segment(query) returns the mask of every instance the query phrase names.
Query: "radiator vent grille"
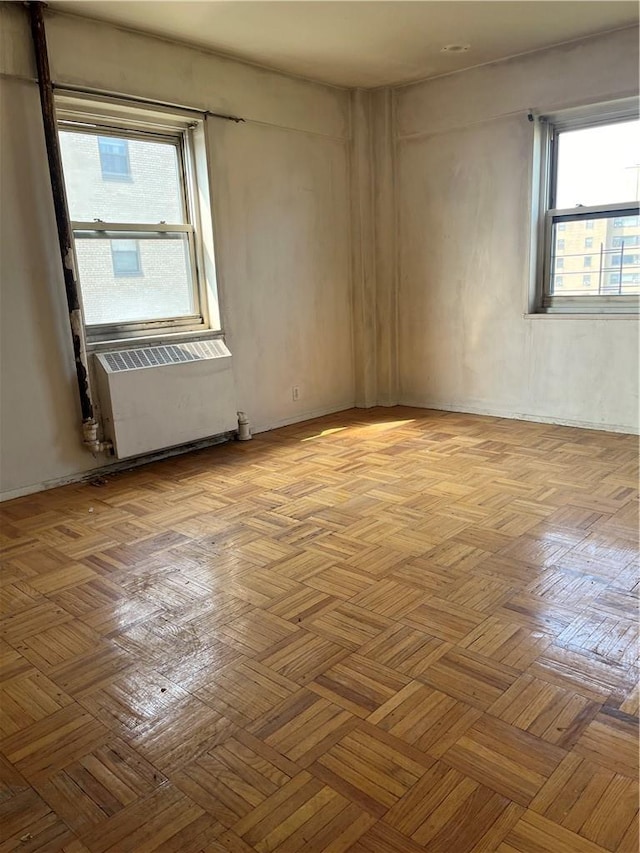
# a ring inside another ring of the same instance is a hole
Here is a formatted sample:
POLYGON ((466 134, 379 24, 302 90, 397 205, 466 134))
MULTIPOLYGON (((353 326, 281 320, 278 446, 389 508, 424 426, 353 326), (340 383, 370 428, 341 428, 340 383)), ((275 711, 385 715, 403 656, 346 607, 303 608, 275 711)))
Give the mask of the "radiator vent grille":
POLYGON ((99 357, 109 372, 114 373, 145 368, 226 357, 230 357, 230 352, 222 341, 217 339, 203 342, 170 344, 166 345, 116 351, 101 354, 99 357))

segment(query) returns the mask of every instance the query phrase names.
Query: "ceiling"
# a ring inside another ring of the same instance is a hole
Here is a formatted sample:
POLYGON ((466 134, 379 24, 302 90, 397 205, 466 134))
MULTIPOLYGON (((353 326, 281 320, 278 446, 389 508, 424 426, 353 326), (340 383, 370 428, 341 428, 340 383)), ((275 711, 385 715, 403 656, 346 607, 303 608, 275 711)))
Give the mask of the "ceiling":
POLYGON ((466 68, 578 38, 638 23, 638 3, 613 0, 541 0, 517 2, 510 0, 408 0, 337 0, 321 2, 314 0, 210 0, 175 2, 168 0, 54 0, 48 4, 54 10, 65 11, 178 40, 297 75, 342 86, 369 87, 403 83, 466 68), (453 44, 471 45, 465 53, 442 53, 443 46, 453 44))

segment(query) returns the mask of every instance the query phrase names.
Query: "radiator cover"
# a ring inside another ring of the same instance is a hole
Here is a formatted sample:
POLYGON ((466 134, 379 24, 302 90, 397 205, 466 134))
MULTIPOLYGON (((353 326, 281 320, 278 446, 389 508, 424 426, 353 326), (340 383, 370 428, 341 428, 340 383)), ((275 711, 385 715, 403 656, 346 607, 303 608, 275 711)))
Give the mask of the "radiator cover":
POLYGON ((95 354, 96 381, 105 437, 112 441, 117 458, 124 459, 222 434, 237 429, 237 418, 231 354, 223 341, 217 339, 204 342, 171 344, 120 350, 95 354))

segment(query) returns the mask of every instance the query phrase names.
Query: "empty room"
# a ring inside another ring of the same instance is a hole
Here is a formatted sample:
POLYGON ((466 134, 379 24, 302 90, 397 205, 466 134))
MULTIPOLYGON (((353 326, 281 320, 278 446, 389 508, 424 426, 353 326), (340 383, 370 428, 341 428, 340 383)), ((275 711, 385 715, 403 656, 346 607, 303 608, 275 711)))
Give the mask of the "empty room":
POLYGON ((636 2, 472 0, 273 0, 56 0, 0 3, 0 853, 638 853, 638 500, 640 237, 639 7, 636 2))

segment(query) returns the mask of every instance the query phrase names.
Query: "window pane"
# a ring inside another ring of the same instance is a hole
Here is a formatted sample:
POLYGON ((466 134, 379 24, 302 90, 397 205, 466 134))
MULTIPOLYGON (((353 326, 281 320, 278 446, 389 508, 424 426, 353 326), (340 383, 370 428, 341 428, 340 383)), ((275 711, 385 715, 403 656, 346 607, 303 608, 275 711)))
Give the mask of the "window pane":
POLYGON ((640 121, 636 120, 576 130, 559 132, 558 137, 558 157, 555 208, 567 208, 634 201, 639 199, 640 173, 640 121))
POLYGON ((86 323, 90 325, 158 320, 195 314, 196 310, 193 300, 187 236, 175 234, 163 239, 143 238, 136 240, 116 240, 76 237, 76 250, 86 323))
POLYGON ((564 229, 559 229, 560 223, 555 224, 553 230, 553 248, 551 278, 551 295, 577 296, 592 295, 630 295, 640 293, 640 227, 638 215, 624 217, 605 217, 563 222, 564 229), (590 244, 586 245, 585 235, 586 225, 590 223, 590 244), (584 274, 585 267, 589 269, 589 274, 584 274), (561 271, 562 275, 558 276, 555 271, 561 271))
POLYGON ((100 137, 95 134, 60 131, 60 139, 67 195, 71 219, 77 221, 91 221, 98 219, 106 222, 183 224, 184 218, 179 167, 178 148, 171 143, 111 137, 100 137))

